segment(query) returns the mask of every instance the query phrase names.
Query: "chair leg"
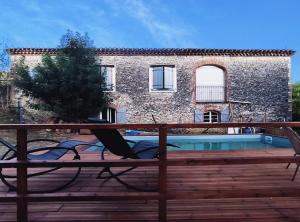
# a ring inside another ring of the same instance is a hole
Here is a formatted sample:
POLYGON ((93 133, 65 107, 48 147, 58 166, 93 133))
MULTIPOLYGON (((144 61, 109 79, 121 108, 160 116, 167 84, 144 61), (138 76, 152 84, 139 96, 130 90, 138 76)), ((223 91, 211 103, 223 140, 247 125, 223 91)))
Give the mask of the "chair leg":
MULTIPOLYGON (((292 163, 288 163, 288 166, 287 164, 286 169, 288 169, 291 164, 292 163)), ((294 154, 294 157, 298 156, 296 155, 298 154, 294 154)))
MULTIPOLYGON (((108 172, 108 168, 110 167, 104 167, 98 174, 96 178, 99 179, 108 179, 111 177, 109 176, 101 176, 106 172, 108 172)), ((101 152, 101 160, 105 160, 105 154, 104 156, 105 151, 106 151, 108 150, 104 147, 101 152)))
POLYGON ((108 167, 104 167, 98 174, 96 178, 99 179, 108 179, 106 176, 102 176, 102 174, 105 174, 103 173, 108 172, 108 167))
MULTIPOLYGON (((76 180, 81 172, 81 167, 78 167, 78 169, 74 176, 67 182, 64 184, 56 188, 47 190, 39 191, 29 191, 29 193, 51 193, 59 191, 67 187, 76 180)), ((74 160, 80 160, 80 156, 77 154, 76 154, 73 159, 74 160)), ((49 172, 54 171, 53 168, 52 170, 46 171, 49 172)), ((62 167, 56 167, 58 168, 54 168, 56 169, 60 169, 62 167)))
POLYGON ((295 178, 299 169, 300 163, 298 163, 293 176, 292 179, 293 182, 295 178))
POLYGON ((141 188, 134 186, 131 185, 127 183, 122 180, 117 176, 119 174, 114 174, 110 169, 109 167, 108 170, 108 171, 111 176, 111 178, 113 178, 117 181, 123 185, 128 189, 130 189, 143 192, 155 192, 159 190, 158 188, 151 188, 147 189, 141 188))
MULTIPOLYGON (((81 171, 81 167, 78 167, 78 169, 74 176, 67 182, 64 184, 56 188, 47 190, 35 191, 29 191, 27 192, 33 194, 44 193, 51 193, 59 191, 65 188, 75 181, 79 175, 81 171)), ((11 176, 3 175, 1 171, 0 172, 0 178, 3 183, 9 188, 9 192, 16 191, 16 187, 10 183, 5 179, 10 178, 16 178, 15 176, 11 176)), ((41 175, 61 168, 62 167, 58 167, 50 170, 38 173, 32 174, 27 176, 30 177, 41 175)))
MULTIPOLYGON (((6 180, 6 176, 3 174, 2 173, 2 167, 0 170, 0 178, 3 183, 9 188, 9 192, 11 192, 16 191, 16 187, 11 184, 6 180)), ((14 178, 16 178, 15 176, 14 178)))
MULTIPOLYGON (((64 184, 56 188, 47 190, 35 191, 28 191, 28 193, 50 193, 59 191, 65 188, 75 181, 79 175, 81 171, 81 167, 78 167, 78 169, 74 176, 68 181, 64 184)), ((0 179, 9 189, 9 191, 16 191, 16 187, 7 181, 8 178, 11 178, 16 179, 16 176, 12 176, 3 174, 2 172, 2 168, 0 168, 0 179)), ((38 176, 52 172, 61 168, 62 167, 57 167, 44 171, 36 173, 28 174, 27 176, 28 178, 36 176, 38 176)), ((75 156, 74 159, 80 159, 80 156, 75 156)))
MULTIPOLYGON (((104 167, 98 174, 97 179, 107 179, 114 178, 111 175, 107 176, 103 176, 102 174, 106 172, 110 174, 109 171, 110 171, 110 167, 104 167)), ((136 168, 137 167, 133 167, 129 168, 125 170, 119 172, 115 174, 113 174, 115 178, 116 175, 117 176, 121 176, 121 175, 130 171, 136 168)))
POLYGON ((51 193, 59 191, 65 189, 67 187, 76 180, 81 172, 81 167, 78 167, 78 169, 74 176, 67 182, 61 186, 58 187, 54 189, 45 190, 41 191, 29 191, 29 193, 51 193))
MULTIPOLYGON (((104 167, 98 174, 97 179, 109 179, 113 178, 118 182, 124 186, 128 189, 145 192, 153 192, 158 191, 158 188, 148 189, 144 189, 133 186, 125 182, 118 177, 128 172, 138 167, 131 167, 125 170, 115 173, 112 172, 110 167, 104 167), (103 176, 102 174, 106 172, 110 174, 107 176, 103 176)), ((105 156, 104 154, 106 150, 108 149, 104 148, 101 153, 101 159, 104 160, 105 160, 105 156)), ((124 156, 122 159, 126 159, 124 156)))
MULTIPOLYGON (((108 179, 112 178, 111 174, 109 172, 110 167, 104 167, 98 174, 96 178, 99 179, 108 179), (106 172, 110 174, 111 175, 105 176, 103 176, 104 172, 105 174, 106 172)), ((119 176, 136 168, 137 167, 133 167, 129 168, 116 174, 113 175, 115 176, 119 176)), ((108 149, 104 148, 101 153, 101 160, 105 160, 105 156, 104 154, 107 150, 108 149)), ((124 159, 126 158, 122 158, 120 159, 124 159)))

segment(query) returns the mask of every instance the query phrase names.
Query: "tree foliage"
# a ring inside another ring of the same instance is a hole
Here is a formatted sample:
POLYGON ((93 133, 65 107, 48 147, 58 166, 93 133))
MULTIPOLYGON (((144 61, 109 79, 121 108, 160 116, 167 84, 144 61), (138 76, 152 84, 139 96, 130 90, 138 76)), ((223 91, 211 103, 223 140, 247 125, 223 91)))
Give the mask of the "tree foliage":
POLYGON ((293 120, 295 121, 299 121, 300 119, 300 83, 297 83, 293 85, 292 97, 293 111, 293 120))
POLYGON ((6 50, 8 48, 8 44, 7 42, 3 40, 4 41, 0 42, 0 71, 7 71, 9 67, 9 56, 6 50))
POLYGON ((62 120, 70 122, 79 122, 87 118, 88 116, 97 114, 108 101, 107 97, 103 92, 101 87, 103 79, 100 78, 99 71, 99 65, 96 60, 96 49, 92 46, 92 42, 87 34, 83 35, 69 31, 61 38, 56 57, 48 55, 43 56, 42 62, 31 71, 25 64, 24 59, 19 61, 15 67, 14 74, 16 77, 16 86, 22 90, 27 95, 42 101, 46 110, 52 111, 58 115, 62 120))
POLYGON ((8 71, 9 67, 9 56, 7 52, 8 44, 6 40, 1 40, 0 43, 0 105, 1 111, 2 111, 8 108, 10 104, 10 94, 12 79, 8 71))
POLYGON ((9 106, 10 99, 10 95, 11 83, 13 80, 9 74, 8 72, 0 71, 0 105, 1 111, 2 111, 8 108, 9 106))

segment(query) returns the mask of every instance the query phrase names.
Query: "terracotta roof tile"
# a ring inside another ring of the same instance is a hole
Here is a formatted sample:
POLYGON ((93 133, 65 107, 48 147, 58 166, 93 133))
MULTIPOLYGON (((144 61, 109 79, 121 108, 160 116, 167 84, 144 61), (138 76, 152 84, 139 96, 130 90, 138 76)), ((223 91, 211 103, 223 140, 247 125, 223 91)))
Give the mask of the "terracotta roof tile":
MULTIPOLYGON (((138 55, 147 56, 152 56, 156 55, 165 56, 193 56, 197 55, 204 56, 291 56, 296 52, 292 50, 279 50, 247 49, 211 49, 189 48, 97 48, 97 54, 100 55, 132 56, 138 55)), ((57 48, 11 48, 6 50, 12 55, 35 55, 48 54, 52 55, 56 54, 59 49, 57 48)))

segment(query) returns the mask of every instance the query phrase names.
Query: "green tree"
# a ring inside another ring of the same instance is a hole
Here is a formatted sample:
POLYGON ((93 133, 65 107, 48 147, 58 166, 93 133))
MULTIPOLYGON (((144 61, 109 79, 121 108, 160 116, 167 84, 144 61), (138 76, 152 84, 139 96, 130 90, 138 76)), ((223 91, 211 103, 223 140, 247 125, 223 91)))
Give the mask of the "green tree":
POLYGON ((293 85, 292 97, 293 111, 293 120, 295 121, 299 121, 300 119, 300 83, 297 83, 293 85))
POLYGON ((7 109, 9 106, 10 99, 10 95, 11 83, 13 79, 10 77, 9 73, 4 71, 0 71, 0 107, 2 111, 7 109))
POLYGON ((3 40, 0 43, 0 71, 7 71, 9 67, 9 58, 8 54, 6 50, 8 48, 8 44, 7 41, 3 40))
POLYGON ((96 60, 96 50, 93 46, 91 41, 87 34, 83 35, 69 31, 61 38, 56 57, 48 55, 43 56, 41 63, 31 71, 25 64, 24 59, 19 61, 15 68, 14 73, 16 86, 22 90, 25 94, 43 102, 43 107, 47 110, 52 111, 58 115, 62 120, 69 122, 79 122, 86 119, 88 116, 97 114, 109 100, 103 91, 102 84, 103 79, 99 76, 99 65, 96 60))

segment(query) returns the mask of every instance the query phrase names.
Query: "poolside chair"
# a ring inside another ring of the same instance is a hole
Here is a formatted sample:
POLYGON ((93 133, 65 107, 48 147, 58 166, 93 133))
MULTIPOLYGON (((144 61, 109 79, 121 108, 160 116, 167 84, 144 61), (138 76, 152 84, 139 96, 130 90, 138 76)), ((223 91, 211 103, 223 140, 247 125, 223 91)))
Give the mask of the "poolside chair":
MULTIPOLYGON (((290 127, 285 127, 283 128, 287 136, 293 147, 295 152, 294 156, 296 157, 296 156, 300 155, 300 137, 297 132, 296 132, 290 127)), ((299 169, 300 163, 297 163, 297 165, 294 174, 292 178, 292 180, 293 182, 295 178, 299 169)), ((289 163, 286 168, 290 168, 289 167, 291 163, 289 163)))
MULTIPOLYGON (((105 161, 105 157, 104 153, 109 150, 111 153, 121 157, 121 159, 151 159, 158 158, 159 152, 158 153, 159 144, 151 141, 143 140, 136 142, 129 140, 125 140, 117 129, 91 129, 91 131, 104 146, 101 152, 101 159, 105 161)), ((102 179, 108 179, 113 178, 127 188, 139 191, 148 192, 157 191, 159 188, 153 188, 146 189, 131 185, 122 180, 119 176, 120 176, 136 168, 137 167, 131 167, 125 170, 121 171, 117 173, 112 172, 111 167, 106 167, 101 171, 100 171, 97 178, 102 179), (104 176, 103 173, 108 173, 108 176, 104 176)), ((89 123, 98 123, 102 124, 109 123, 105 120, 103 120, 94 118, 90 118, 86 121, 89 123)), ((166 144, 169 146, 178 147, 178 146, 170 144, 166 144)))
MULTIPOLYGON (((36 139, 32 140, 28 140, 27 143, 40 142, 48 142, 57 143, 57 145, 55 146, 40 147, 36 147, 32 149, 27 152, 27 160, 57 160, 64 156, 68 151, 72 151, 74 154, 74 160, 79 160, 80 156, 76 148, 77 146, 82 145, 91 145, 96 146, 94 145, 83 141, 73 140, 67 140, 60 142, 56 140, 48 139, 36 139), (42 151, 47 151, 43 153, 39 153, 42 151)), ((0 139, 0 143, 9 150, 2 155, 1 160, 10 160, 17 157, 17 146, 10 143, 1 138, 0 139)), ((58 187, 51 189, 47 189, 40 191, 30 191, 27 193, 42 193, 55 192, 65 188, 73 182, 79 175, 81 171, 81 167, 78 167, 77 171, 72 178, 62 185, 58 187)), ((7 175, 2 172, 2 168, 0 168, 0 178, 4 184, 8 186, 10 191, 15 191, 16 187, 10 183, 7 179, 12 179, 17 177, 13 175, 7 175)), ((59 169, 62 167, 56 167, 35 173, 28 174, 28 178, 30 177, 42 175, 59 169)))

